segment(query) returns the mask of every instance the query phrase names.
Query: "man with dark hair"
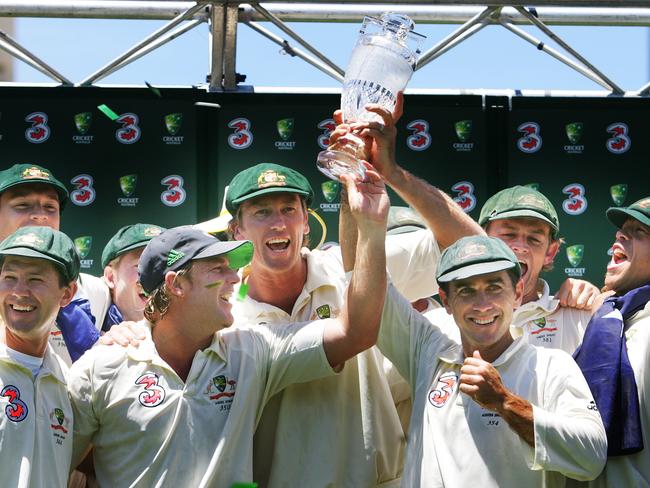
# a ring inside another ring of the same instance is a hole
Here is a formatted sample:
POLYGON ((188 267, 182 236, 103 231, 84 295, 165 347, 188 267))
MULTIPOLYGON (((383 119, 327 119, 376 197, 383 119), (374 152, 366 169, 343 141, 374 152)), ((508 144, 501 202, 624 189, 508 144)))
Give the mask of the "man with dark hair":
POLYGON ((650 376, 648 369, 650 358, 650 197, 646 197, 627 207, 609 208, 606 214, 610 222, 617 227, 611 258, 605 274, 605 288, 614 293, 597 311, 587 327, 582 345, 576 353, 575 357, 591 388, 604 422, 608 438, 608 459, 604 472, 589 485, 600 487, 625 487, 650 486, 650 376))
POLYGON ((55 486, 67 487, 72 451, 72 429, 73 415, 66 387, 66 366, 48 342, 51 326, 60 308, 66 306, 75 294, 80 263, 72 241, 64 234, 48 227, 26 226, 17 230, 0 243, 0 314, 4 327, 0 332, 0 441, 1 448, 0 465, 3 486, 43 488, 55 486))
POLYGON ((596 478, 605 462, 606 442, 604 429, 587 384, 576 364, 568 354, 561 350, 537 348, 511 336, 510 327, 513 311, 523 297, 523 285, 518 258, 500 239, 482 236, 462 238, 442 253, 437 276, 442 302, 459 328, 460 343, 448 337, 411 307, 410 303, 390 287, 385 301, 378 347, 410 383, 414 394, 408 449, 402 487, 473 486, 502 488, 528 486, 564 486, 565 477, 586 480, 596 478))
POLYGON ((359 222, 358 248, 359 262, 352 275, 342 310, 337 316, 308 323, 245 327, 227 328, 234 322, 229 300, 239 279, 237 269, 249 264, 254 250, 250 240, 223 242, 189 226, 170 229, 150 241, 140 259, 139 269, 141 286, 148 295, 146 337, 138 349, 98 346, 90 351, 73 366, 70 375, 71 394, 75 415, 75 461, 81 458, 92 441, 97 477, 101 485, 231 486, 235 481, 252 481, 252 440, 262 407, 274 395, 291 383, 328 376, 352 356, 374 344, 379 324, 381 299, 386 287, 384 237, 389 200, 377 174, 371 182, 349 185, 348 190, 353 196, 350 206, 351 217, 359 222))
MULTIPOLYGON (((60 214, 68 199, 68 192, 64 185, 47 169, 33 164, 16 164, 0 172, 0 240, 5 238, 19 228, 26 226, 44 226, 59 230, 60 224, 60 214)), ((110 302, 110 298, 106 284, 99 278, 86 274, 80 274, 76 295, 71 303, 62 309, 53 324, 50 336, 50 342, 55 351, 69 365, 97 340, 102 323, 110 302)))
POLYGON ((146 297, 138 282, 138 274, 137 270, 139 258, 148 242, 154 237, 162 233, 165 229, 156 225, 140 223, 121 227, 108 242, 103 250, 101 262, 104 272, 103 277, 110 290, 112 301, 101 329, 107 331, 114 325, 125 321, 138 321, 144 318, 143 312, 146 301, 146 297))

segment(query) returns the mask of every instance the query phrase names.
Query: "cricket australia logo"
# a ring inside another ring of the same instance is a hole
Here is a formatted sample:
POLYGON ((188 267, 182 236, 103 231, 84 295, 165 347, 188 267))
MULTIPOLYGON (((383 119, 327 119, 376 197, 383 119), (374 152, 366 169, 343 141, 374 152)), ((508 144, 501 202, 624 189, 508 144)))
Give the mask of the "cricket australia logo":
POLYGON ((431 389, 428 395, 428 399, 430 404, 437 408, 442 408, 452 397, 457 388, 458 382, 458 375, 454 372, 449 372, 441 374, 434 388, 431 389))
POLYGON ((93 142, 94 136, 89 134, 92 122, 92 112, 82 112, 74 115, 74 124, 78 134, 72 136, 72 140, 77 144, 89 144, 93 142))
POLYGON ((166 395, 163 387, 159 385, 159 376, 154 373, 145 373, 138 378, 135 382, 136 385, 140 385, 145 389, 138 396, 138 400, 142 406, 149 408, 155 407, 163 403, 166 395))
POLYGON ((205 393, 214 404, 218 406, 219 411, 228 411, 233 401, 236 391, 236 387, 237 381, 224 375, 214 376, 207 386, 205 393))
POLYGON ((182 125, 183 117, 183 113, 171 113, 164 116, 164 124, 167 131, 169 135, 162 137, 162 141, 166 144, 171 145, 178 145, 183 143, 184 137, 185 136, 179 135, 182 125))
POLYGON ((4 410, 5 414, 10 421, 15 422, 21 422, 28 416, 28 407, 20 398, 20 391, 16 386, 10 385, 6 385, 0 393, 0 397, 4 397, 8 399, 8 404, 4 410))
POLYGON ((50 427, 56 440, 56 445, 63 445, 63 441, 66 439, 71 427, 71 417, 65 415, 63 409, 57 407, 52 410, 49 415, 50 427))

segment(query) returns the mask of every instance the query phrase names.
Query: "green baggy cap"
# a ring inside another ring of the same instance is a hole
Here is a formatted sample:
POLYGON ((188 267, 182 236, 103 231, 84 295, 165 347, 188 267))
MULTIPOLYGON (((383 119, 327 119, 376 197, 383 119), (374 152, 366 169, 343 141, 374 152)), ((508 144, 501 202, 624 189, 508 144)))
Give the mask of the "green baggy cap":
POLYGON ((521 269, 517 258, 511 249, 500 239, 486 236, 469 236, 460 239, 443 251, 438 269, 437 280, 440 283, 448 282, 513 268, 519 278, 521 274, 521 269))
POLYGON ((136 223, 138 224, 128 225, 123 227, 109 240, 102 253, 101 264, 104 268, 115 258, 123 254, 138 248, 144 248, 151 239, 160 234, 167 229, 153 224, 136 223))
POLYGON ((226 199, 226 208, 234 216, 239 205, 244 201, 269 193, 295 193, 304 197, 308 206, 312 203, 314 192, 308 180, 300 173, 290 168, 272 163, 262 163, 242 171, 231 180, 226 199))
POLYGON ((484 226, 489 222, 495 220, 520 217, 530 217, 542 220, 550 225, 553 230, 553 238, 557 239, 559 232, 559 221, 557 213, 550 201, 540 192, 529 187, 517 185, 500 191, 488 199, 482 207, 478 221, 479 225, 484 226))
POLYGON ((59 180, 54 177, 50 171, 43 167, 32 164, 16 164, 8 169, 0 171, 0 193, 1 193, 12 187, 20 184, 37 183, 48 184, 53 186, 59 197, 59 203, 62 208, 68 199, 69 194, 67 189, 59 180))
POLYGON ((645 197, 638 201, 627 207, 614 207, 610 208, 606 211, 606 215, 610 222, 620 229, 628 218, 632 218, 650 227, 650 197, 645 197))
POLYGON ((44 259, 52 262, 60 268, 67 282, 75 281, 78 277, 80 268, 80 260, 72 240, 64 233, 45 226, 29 226, 20 228, 0 243, 0 256, 10 255, 44 259))

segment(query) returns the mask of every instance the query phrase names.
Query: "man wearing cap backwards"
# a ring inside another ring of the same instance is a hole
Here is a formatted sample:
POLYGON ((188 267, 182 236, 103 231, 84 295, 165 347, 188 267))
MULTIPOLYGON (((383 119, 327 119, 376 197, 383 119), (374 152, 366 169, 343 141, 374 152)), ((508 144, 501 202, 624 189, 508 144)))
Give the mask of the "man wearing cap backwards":
POLYGON ((104 269, 104 278, 110 290, 112 302, 101 329, 107 331, 114 325, 125 321, 141 321, 144 317, 144 310, 146 298, 138 282, 138 275, 137 268, 139 258, 148 242, 154 237, 166 230, 158 225, 138 223, 122 227, 107 243, 102 253, 101 263, 104 269))
MULTIPOLYGON (((60 214, 68 198, 68 192, 64 185, 47 169, 33 164, 16 164, 0 173, 0 239, 4 239, 18 228, 25 226, 45 226, 58 230, 60 225, 60 214)), ((52 326, 50 342, 55 351, 69 365, 97 340, 102 323, 110 301, 108 289, 101 279, 82 273, 78 283, 77 293, 72 302, 63 309, 52 326), (93 324, 93 317, 97 320, 93 324)))
POLYGON ((390 286, 385 301, 378 346, 410 383, 415 396, 402 487, 463 486, 497 487, 564 486, 567 477, 583 480, 594 479, 603 468, 606 455, 606 439, 603 425, 584 377, 571 357, 562 350, 537 348, 511 336, 510 327, 513 311, 523 298, 523 285, 518 258, 500 239, 482 236, 462 238, 442 253, 437 278, 443 303, 458 325, 462 343, 453 340, 411 308, 411 304, 390 286))
MULTIPOLYGON (((299 486, 320 487, 397 486, 402 472, 405 443, 405 436, 394 402, 402 400, 399 386, 393 375, 387 378, 383 358, 375 347, 350 360, 340 375, 289 386, 271 401, 264 410, 255 438, 254 468, 255 480, 267 487, 299 486)), ((255 252, 247 282, 248 293, 244 300, 235 302, 233 310, 235 325, 268 324, 275 327, 291 322, 339 316, 342 309, 345 286, 345 274, 339 248, 309 251, 304 239, 309 230, 307 208, 313 197, 313 190, 305 177, 292 169, 274 164, 259 164, 237 174, 229 184, 226 205, 233 218, 231 226, 235 238, 253 240, 255 252)), ((401 292, 413 300, 435 294, 436 288, 431 277, 434 273, 440 250, 430 231, 422 230, 405 236, 390 236, 386 241, 388 267, 393 281, 401 292)), ((443 233, 443 247, 462 235, 481 231, 479 226, 459 210, 464 226, 458 224, 452 232, 443 233)), ((441 209, 434 232, 446 227, 447 212, 441 209)), ((342 195, 341 218, 349 218, 347 199, 342 195)), ((346 242, 343 235, 341 247, 354 246, 355 242, 346 242)))
POLYGON ((607 210, 607 217, 617 228, 610 261, 605 274, 605 288, 615 293, 598 309, 586 330, 583 343, 574 356, 591 387, 608 435, 608 459, 604 472, 591 485, 598 487, 631 487, 650 486, 650 375, 648 369, 650 362, 650 197, 646 197, 627 207, 611 208, 607 210))
MULTIPOLYGON (((233 321, 229 299, 239 279, 236 269, 249 263, 254 252, 251 241, 223 242, 189 226, 167 230, 150 241, 139 260, 140 283, 149 297, 145 311, 148 338, 138 347, 95 346, 71 368, 70 376, 71 394, 75 415, 75 461, 81 458, 90 442, 94 444, 95 469, 100 486, 202 486, 229 487, 234 481, 252 481, 252 439, 264 402, 288 384, 326 376, 355 354, 372 345, 376 338, 386 282, 384 241, 388 198, 378 176, 371 182, 349 186, 351 215, 359 221, 359 262, 353 273, 343 309, 337 317, 307 323, 245 328, 243 323, 224 331, 233 321)), ((310 429, 314 419, 299 428, 310 429)))
POLYGON ((73 414, 66 387, 66 366, 48 342, 51 326, 60 308, 68 304, 75 293, 80 262, 72 241, 64 234, 48 227, 27 226, 19 229, 0 243, 0 316, 4 324, 4 333, 0 338, 0 445, 2 449, 0 460, 1 485, 9 487, 67 487, 73 440, 73 414))
MULTIPOLYGON (((563 349, 571 354, 580 342, 590 316, 593 302, 601 294, 596 287, 582 280, 566 280, 555 296, 550 296, 547 282, 538 278, 542 270, 550 268, 559 249, 559 221, 556 211, 546 197, 539 192, 527 187, 517 186, 498 192, 486 202, 480 214, 479 223, 490 236, 498 237, 505 241, 516 254, 523 268, 524 292, 522 308, 516 312, 513 322, 515 336, 524 335, 529 342, 539 346, 563 349)), ((395 121, 401 116, 403 99, 400 94, 394 115, 377 105, 369 105, 367 109, 382 117, 383 125, 376 122, 361 122, 350 124, 340 124, 330 137, 331 142, 338 140, 352 129, 368 140, 366 149, 371 163, 401 198, 422 215, 429 226, 437 217, 441 192, 398 165, 395 160, 395 121)), ((457 330, 451 317, 441 309, 429 312, 430 320, 457 337, 457 330)), ((446 229, 453 229, 459 216, 449 210, 451 218, 446 229)), ((335 113, 335 118, 340 119, 340 113, 335 113)))

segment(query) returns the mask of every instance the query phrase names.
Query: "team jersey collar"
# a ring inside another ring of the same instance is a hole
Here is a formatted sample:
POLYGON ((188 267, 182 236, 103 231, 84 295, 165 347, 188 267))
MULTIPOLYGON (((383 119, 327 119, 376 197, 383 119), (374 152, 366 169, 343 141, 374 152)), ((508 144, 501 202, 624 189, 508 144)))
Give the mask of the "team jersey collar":
MULTIPOLYGON (((38 376, 43 377, 49 375, 56 379, 59 382, 65 385, 67 368, 48 343, 43 359, 43 363, 38 376)), ((7 363, 9 363, 27 371, 27 368, 13 360, 9 355, 5 344, 0 344, 0 361, 7 363)))
POLYGON ((546 316, 556 311, 559 306, 559 300, 553 298, 550 294, 550 289, 548 284, 545 280, 539 279, 538 284, 538 299, 527 303, 523 304, 514 311, 513 316, 512 325, 516 327, 521 327, 530 321, 546 316))
MULTIPOLYGON (((465 360, 465 356, 461 344, 455 343, 455 342, 438 354, 441 361, 451 364, 462 365, 465 360)), ((516 338, 496 360, 492 362, 492 365, 496 367, 500 366, 506 363, 514 356, 524 343, 520 338, 516 338)))
MULTIPOLYGON (((132 359, 136 361, 148 361, 169 368, 169 367, 159 355, 155 347, 152 337, 152 329, 153 325, 145 319, 137 323, 143 328, 145 335, 145 339, 137 346, 127 345, 127 355, 132 359)), ((205 352, 211 351, 216 354, 225 362, 225 354, 223 341, 221 338, 221 330, 215 334, 214 339, 209 347, 205 349, 205 352)))

